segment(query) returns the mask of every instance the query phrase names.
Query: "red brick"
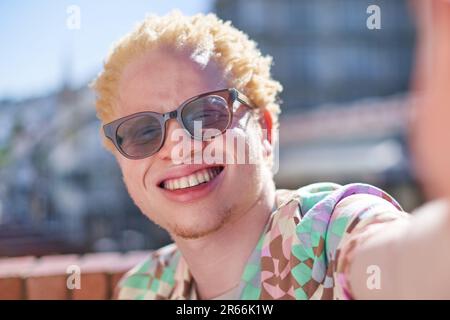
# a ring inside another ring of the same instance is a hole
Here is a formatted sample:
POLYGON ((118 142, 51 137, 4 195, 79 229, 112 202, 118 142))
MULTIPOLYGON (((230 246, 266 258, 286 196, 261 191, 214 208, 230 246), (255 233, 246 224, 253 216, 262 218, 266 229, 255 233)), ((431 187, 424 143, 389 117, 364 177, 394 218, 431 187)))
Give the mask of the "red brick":
POLYGON ((107 299, 114 298, 117 284, 126 272, 148 257, 152 253, 147 251, 133 251, 123 255, 116 253, 107 253, 87 254, 80 258, 75 255, 48 256, 37 259, 33 257, 27 257, 0 259, 0 299, 107 299), (79 267, 81 272, 80 279, 81 289, 68 289, 67 284, 68 276, 67 269, 71 264, 79 267))
POLYGON ((110 270, 111 266, 116 264, 123 257, 118 253, 97 253, 95 254, 86 254, 81 260, 81 288, 72 290, 72 299, 93 299, 97 300, 106 299, 110 299, 112 289, 110 283, 110 270))
POLYGON ((28 257, 8 258, 4 258, 0 259, 0 300, 21 299, 25 299, 26 296, 25 289, 24 277, 29 270, 33 265, 36 258, 27 256, 28 257))
POLYGON ((59 300, 68 299, 71 297, 67 286, 67 277, 68 279, 67 268, 71 265, 80 265, 77 255, 62 255, 60 256, 50 256, 42 257, 29 272, 26 281, 27 299, 59 300))

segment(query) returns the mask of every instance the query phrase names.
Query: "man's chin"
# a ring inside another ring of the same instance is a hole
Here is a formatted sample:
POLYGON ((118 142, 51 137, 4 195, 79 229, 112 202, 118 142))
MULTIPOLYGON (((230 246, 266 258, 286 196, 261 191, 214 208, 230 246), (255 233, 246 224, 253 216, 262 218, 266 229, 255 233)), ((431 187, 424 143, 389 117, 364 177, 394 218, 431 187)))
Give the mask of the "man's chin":
POLYGON ((174 225, 168 230, 172 237, 185 239, 186 240, 190 240, 197 239, 213 234, 224 226, 226 222, 226 218, 216 222, 209 225, 191 225, 187 226, 179 224, 174 225))

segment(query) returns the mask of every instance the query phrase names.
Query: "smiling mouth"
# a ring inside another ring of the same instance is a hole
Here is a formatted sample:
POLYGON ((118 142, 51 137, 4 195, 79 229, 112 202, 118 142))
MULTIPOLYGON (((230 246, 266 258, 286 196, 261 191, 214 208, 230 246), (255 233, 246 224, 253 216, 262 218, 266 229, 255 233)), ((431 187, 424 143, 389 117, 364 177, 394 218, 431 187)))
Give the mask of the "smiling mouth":
POLYGON ((205 168, 194 172, 186 176, 172 179, 168 179, 161 182, 158 186, 163 189, 167 190, 172 191, 191 188, 199 185, 206 184, 210 182, 216 178, 223 170, 225 166, 217 166, 213 167, 205 168))

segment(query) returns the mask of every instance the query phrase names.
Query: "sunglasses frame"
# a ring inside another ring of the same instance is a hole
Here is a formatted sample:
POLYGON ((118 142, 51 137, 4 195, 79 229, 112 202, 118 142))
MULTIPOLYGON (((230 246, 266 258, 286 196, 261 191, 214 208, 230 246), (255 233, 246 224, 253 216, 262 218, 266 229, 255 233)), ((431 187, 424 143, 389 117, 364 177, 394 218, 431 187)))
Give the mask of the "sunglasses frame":
POLYGON ((118 151, 125 157, 132 160, 137 160, 149 157, 157 153, 161 149, 165 142, 166 138, 166 124, 168 120, 175 119, 188 135, 193 139, 203 141, 209 141, 222 134, 229 128, 232 122, 235 109, 234 105, 236 101, 252 109, 257 109, 251 102, 249 98, 235 88, 227 88, 225 89, 217 90, 200 94, 185 101, 179 106, 175 110, 164 113, 160 113, 149 111, 139 112, 115 120, 102 126, 106 137, 111 140, 118 151), (221 133, 208 139, 199 139, 192 135, 186 127, 182 118, 182 113, 185 106, 194 101, 201 98, 212 95, 217 95, 226 98, 220 94, 227 94, 228 96, 227 103, 230 113, 229 119, 225 129, 220 132, 221 133), (158 149, 151 153, 140 156, 132 156, 127 154, 120 146, 117 140, 117 133, 120 126, 125 122, 131 119, 146 115, 150 115, 155 117, 160 123, 162 132, 161 139, 158 149))

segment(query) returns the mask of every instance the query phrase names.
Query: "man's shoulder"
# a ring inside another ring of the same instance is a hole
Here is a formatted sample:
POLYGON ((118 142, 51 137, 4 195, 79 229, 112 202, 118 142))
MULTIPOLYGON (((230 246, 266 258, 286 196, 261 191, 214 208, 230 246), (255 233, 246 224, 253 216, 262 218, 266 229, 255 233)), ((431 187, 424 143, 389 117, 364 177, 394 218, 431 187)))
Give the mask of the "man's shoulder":
POLYGON ((297 189, 299 210, 302 217, 296 220, 296 233, 301 244, 299 251, 309 247, 309 257, 314 257, 313 251, 320 247, 328 252, 329 258, 334 257, 344 238, 356 230, 363 230, 368 224, 386 222, 407 217, 399 203, 385 191, 375 186, 364 183, 352 183, 344 185, 329 183, 311 184, 297 189))
MULTIPOLYGON (((397 217, 399 212, 404 211, 396 200, 386 192, 372 185, 363 183, 354 183, 343 185, 330 182, 320 182, 306 185, 294 190, 277 189, 277 209, 274 213, 268 228, 271 229, 287 223, 296 229, 296 233, 304 235, 306 233, 319 233, 325 236, 329 228, 333 229, 335 224, 343 225, 345 221, 358 220, 363 219, 366 221, 371 216, 379 215, 382 211, 386 211, 391 216, 397 217)), ((289 236, 293 231, 285 231, 289 236)))
POLYGON ((381 199, 389 203, 401 211, 403 211, 399 203, 390 195, 385 191, 373 185, 364 183, 353 183, 342 185, 330 182, 321 182, 319 183, 314 183, 303 186, 293 191, 299 205, 302 216, 311 211, 314 212, 320 212, 327 211, 331 213, 339 202, 354 195, 364 195, 367 200, 367 206, 376 199, 381 199))
POLYGON ((355 232, 364 232, 366 225, 385 222, 404 217, 401 207, 394 198, 384 191, 372 185, 361 183, 354 183, 343 185, 326 182, 306 185, 295 190, 284 190, 278 193, 284 197, 281 205, 272 217, 265 235, 260 244, 260 249, 266 257, 277 260, 280 266, 290 266, 292 275, 302 287, 298 292, 298 297, 315 297, 320 296, 319 292, 308 288, 311 279, 321 283, 327 291, 322 294, 328 297, 334 297, 334 288, 340 286, 336 281, 336 274, 339 260, 345 261, 346 253, 341 250, 355 238, 355 232), (308 294, 301 290, 311 290, 308 294))
POLYGON ((152 284, 156 278, 157 281, 166 280, 170 283, 168 279, 173 277, 174 268, 173 267, 175 261, 178 257, 178 249, 174 243, 172 243, 150 253, 148 257, 128 271, 120 280, 118 286, 118 299, 139 299, 144 297, 147 292, 152 290, 152 284))

